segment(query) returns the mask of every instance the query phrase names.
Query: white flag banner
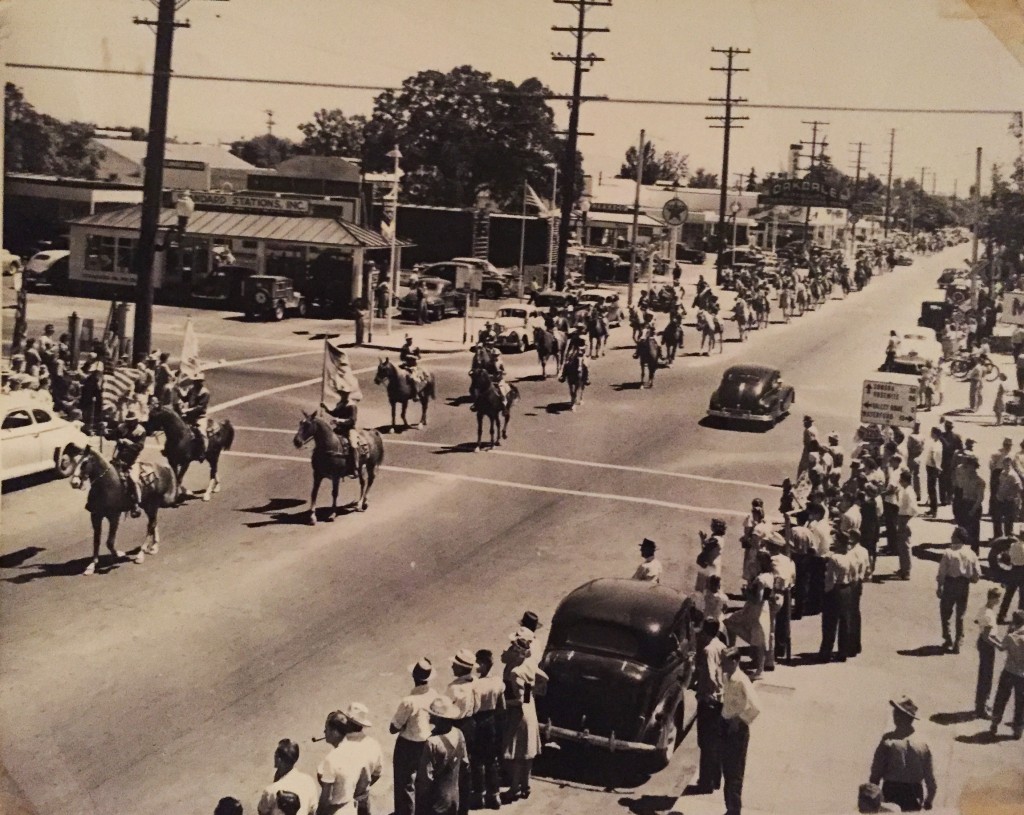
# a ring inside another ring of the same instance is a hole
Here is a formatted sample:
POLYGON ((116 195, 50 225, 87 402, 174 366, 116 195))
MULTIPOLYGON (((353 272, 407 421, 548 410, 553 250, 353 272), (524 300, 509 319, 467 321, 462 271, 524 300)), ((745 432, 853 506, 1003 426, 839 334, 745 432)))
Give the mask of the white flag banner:
POLYGON ((339 401, 341 393, 347 393, 350 402, 359 402, 363 396, 358 382, 346 352, 333 346, 329 341, 325 339, 325 350, 323 367, 322 382, 321 402, 331 408, 339 401))
POLYGON ((181 378, 191 378, 201 371, 198 339, 190 317, 186 322, 184 331, 182 349, 180 358, 179 371, 181 378))

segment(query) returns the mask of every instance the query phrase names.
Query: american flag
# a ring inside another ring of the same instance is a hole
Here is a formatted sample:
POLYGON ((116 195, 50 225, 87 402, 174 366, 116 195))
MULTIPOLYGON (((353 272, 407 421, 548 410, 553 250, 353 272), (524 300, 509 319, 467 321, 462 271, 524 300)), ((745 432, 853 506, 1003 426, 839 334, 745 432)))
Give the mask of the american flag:
POLYGON ((110 369, 104 376, 103 391, 103 400, 104 412, 111 411, 116 412, 122 400, 133 393, 137 378, 136 371, 127 365, 110 369))

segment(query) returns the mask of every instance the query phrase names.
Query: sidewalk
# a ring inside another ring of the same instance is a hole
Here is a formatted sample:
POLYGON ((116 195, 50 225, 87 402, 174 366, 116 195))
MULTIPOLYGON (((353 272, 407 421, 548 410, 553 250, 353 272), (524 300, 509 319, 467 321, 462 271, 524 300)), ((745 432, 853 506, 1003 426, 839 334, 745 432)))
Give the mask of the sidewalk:
MULTIPOLYGON (((820 616, 793 622, 793 665, 782 665, 755 685, 762 701, 762 713, 752 725, 743 795, 745 815, 837 815, 856 812, 857 787, 867 781, 872 755, 880 736, 892 727, 888 698, 909 693, 921 710, 917 731, 931 746, 938 786, 934 812, 974 815, 1006 815, 1024 813, 1024 746, 1010 739, 1005 725, 995 741, 988 736, 988 720, 973 719, 973 696, 977 665, 973 621, 992 582, 984 578, 972 588, 965 618, 966 646, 959 655, 942 654, 938 602, 935 595, 937 564, 954 528, 948 506, 934 519, 919 516, 912 521, 913 568, 910 583, 887 579, 897 568, 895 556, 879 556, 877 580, 865 585, 862 604, 864 653, 847 663, 815 664, 803 656, 817 651, 820 634, 820 616)), ((995 426, 990 406, 995 392, 988 386, 982 413, 959 413, 967 402, 967 384, 948 379, 943 407, 920 413, 923 433, 948 416, 963 439, 973 438, 987 480, 987 457, 1009 436, 1017 445, 1023 436, 1020 428, 995 426)), ((720 815, 724 810, 723 793, 679 797, 668 811, 671 815, 720 815)), ((982 564, 992 525, 986 520, 982 526, 982 564)))

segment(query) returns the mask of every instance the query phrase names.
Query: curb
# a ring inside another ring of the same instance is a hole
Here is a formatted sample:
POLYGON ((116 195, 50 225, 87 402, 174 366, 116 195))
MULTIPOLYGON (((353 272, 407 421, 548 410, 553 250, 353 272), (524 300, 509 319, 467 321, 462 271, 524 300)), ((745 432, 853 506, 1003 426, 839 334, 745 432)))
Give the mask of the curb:
MULTIPOLYGON (((340 348, 350 348, 365 349, 385 351, 396 353, 400 352, 402 346, 394 346, 372 343, 365 343, 358 345, 354 341, 350 342, 336 344, 340 348)), ((460 353, 469 353, 469 348, 445 349, 425 349, 421 347, 421 351, 425 354, 433 354, 448 355, 460 353)))

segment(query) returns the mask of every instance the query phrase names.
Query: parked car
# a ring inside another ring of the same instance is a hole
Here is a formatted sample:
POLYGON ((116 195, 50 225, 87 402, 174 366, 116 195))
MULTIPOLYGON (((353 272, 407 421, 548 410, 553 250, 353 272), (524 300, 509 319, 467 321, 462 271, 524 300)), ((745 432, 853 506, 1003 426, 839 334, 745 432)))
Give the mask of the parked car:
POLYGON ((603 304, 605 317, 609 328, 621 325, 623 318, 623 311, 620 304, 619 293, 605 289, 586 289, 577 296, 580 306, 588 310, 597 303, 603 304))
POLYGON ((611 751, 644 755, 659 768, 666 765, 681 740, 685 718, 684 690, 689 686, 693 673, 695 624, 701 619, 689 599, 673 588, 629 579, 609 578, 590 581, 568 594, 559 605, 552 620, 550 633, 540 664, 548 678, 546 692, 537 696, 537 712, 544 741, 584 743, 611 751))
POLYGON ((69 278, 69 266, 70 252, 66 250, 47 250, 34 254, 23 270, 23 284, 27 290, 54 289, 66 284, 69 278))
POLYGON ((481 285, 480 296, 489 299, 498 299, 512 294, 512 277, 506 272, 502 272, 485 260, 473 258, 457 258, 450 261, 431 264, 420 271, 420 278, 433 277, 446 280, 455 285, 460 277, 460 269, 470 271, 475 270, 481 273, 481 285))
POLYGON ((193 298, 202 302, 222 304, 224 308, 245 309, 245 302, 243 294, 245 280, 255 275, 255 270, 243 266, 231 265, 223 265, 214 270, 206 277, 195 284, 192 294, 193 298))
POLYGON ((691 248, 681 243, 677 243, 675 249, 675 260, 686 263, 692 264, 703 265, 706 260, 706 252, 699 248, 691 248))
POLYGON ((295 291, 293 282, 289 277, 265 275, 253 275, 243 280, 243 295, 246 314, 251 319, 272 319, 276 321, 283 320, 290 312, 296 316, 302 317, 306 315, 306 301, 302 294, 295 291))
POLYGON ((8 276, 13 275, 21 271, 22 267, 22 262, 21 258, 5 248, 0 251, 0 263, 2 263, 2 276, 8 276))
POLYGON ((795 401, 795 391, 793 387, 784 383, 779 370, 768 366, 744 364, 732 366, 725 371, 718 387, 711 396, 707 415, 723 420, 748 421, 773 425, 788 413, 795 401))
POLYGON ((969 279, 970 271, 962 268, 952 267, 944 269, 937 280, 937 287, 941 288, 945 288, 957 281, 969 279))
POLYGON ((935 301, 926 301, 921 304, 920 316, 918 320, 918 326, 932 329, 936 331, 943 329, 952 312, 952 304, 947 302, 935 301))
POLYGON ((620 282, 628 282, 630 265, 628 261, 624 260, 614 253, 606 252, 586 252, 583 262, 583 277, 585 281, 594 284, 620 282))
POLYGON ((912 256, 906 253, 898 253, 896 256, 896 266, 908 266, 912 265, 914 261, 912 256))
POLYGON ((546 289, 535 293, 532 295, 532 302, 538 309, 547 310, 551 307, 562 308, 568 303, 568 292, 551 289, 546 289))
MULTIPOLYGON (((435 277, 420 277, 417 285, 423 288, 426 295, 427 320, 439 321, 448 316, 462 316, 466 310, 466 295, 456 290, 453 282, 435 277)), ((418 309, 418 292, 414 289, 406 293, 399 301, 398 307, 401 317, 405 319, 416 320, 418 309)))
POLYGON ((941 346, 931 331, 916 326, 901 329, 897 329, 899 340, 899 347, 893 365, 892 372, 919 375, 929 362, 933 367, 941 355, 941 346))
POLYGON ((89 443, 89 439, 81 429, 81 425, 61 419, 51 407, 30 392, 16 391, 0 397, 0 411, 3 417, 0 423, 0 473, 4 480, 52 470, 61 478, 70 477, 74 467, 72 456, 75 448, 84 449, 89 443))
POLYGON ((533 308, 517 306, 502 308, 496 311, 492 327, 497 337, 496 346, 504 353, 524 353, 534 346, 531 322, 539 316, 539 312, 533 308))

